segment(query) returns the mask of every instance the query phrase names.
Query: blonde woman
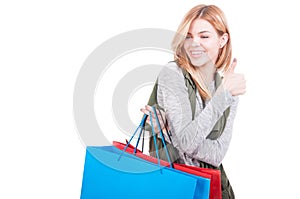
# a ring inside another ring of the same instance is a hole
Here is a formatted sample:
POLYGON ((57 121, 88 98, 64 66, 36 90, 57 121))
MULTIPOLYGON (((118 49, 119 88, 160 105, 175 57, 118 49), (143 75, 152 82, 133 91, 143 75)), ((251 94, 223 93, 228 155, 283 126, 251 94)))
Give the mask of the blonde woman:
MULTIPOLYGON (((211 5, 197 5, 188 12, 179 26, 176 34, 173 40, 172 45, 174 52, 174 61, 167 64, 158 76, 156 87, 153 92, 149 101, 148 105, 152 105, 157 104, 163 111, 163 116, 166 120, 170 135, 164 135, 168 143, 172 143, 173 150, 169 150, 172 157, 172 161, 201 167, 218 169, 221 171, 222 185, 222 195, 223 199, 234 198, 234 193, 222 165, 222 161, 229 147, 232 135, 233 124, 236 113, 238 102, 238 96, 244 94, 246 90, 245 78, 242 74, 238 74, 234 72, 237 63, 236 59, 232 59, 232 51, 230 34, 224 14, 217 6, 211 5)), ((150 154, 155 156, 153 144, 153 139, 150 139, 150 154)), ((152 110, 150 106, 147 106, 141 111, 149 115, 152 110)), ((159 152, 163 157, 163 152, 159 152)))

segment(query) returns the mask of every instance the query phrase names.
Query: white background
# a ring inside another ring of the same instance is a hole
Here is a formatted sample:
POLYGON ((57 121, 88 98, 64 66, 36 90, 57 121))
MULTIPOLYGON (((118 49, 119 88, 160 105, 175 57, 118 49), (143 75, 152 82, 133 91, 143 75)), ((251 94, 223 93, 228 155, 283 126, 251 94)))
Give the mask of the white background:
POLYGON ((0 198, 80 198, 85 149, 77 132, 73 117, 73 92, 77 74, 88 55, 103 42, 120 33, 139 28, 161 28, 175 30, 185 13, 192 7, 200 3, 215 4, 223 9, 228 19, 233 40, 234 55, 238 60, 237 71, 245 73, 248 86, 247 94, 241 97, 239 108, 235 123, 233 140, 224 162, 225 167, 238 199, 257 198, 298 198, 299 174, 298 170, 299 158, 298 124, 299 102, 298 88, 299 58, 299 11, 295 1, 290 0, 282 1, 161 1, 112 1, 8 1, 0 3, 0 103, 0 184, 0 198))

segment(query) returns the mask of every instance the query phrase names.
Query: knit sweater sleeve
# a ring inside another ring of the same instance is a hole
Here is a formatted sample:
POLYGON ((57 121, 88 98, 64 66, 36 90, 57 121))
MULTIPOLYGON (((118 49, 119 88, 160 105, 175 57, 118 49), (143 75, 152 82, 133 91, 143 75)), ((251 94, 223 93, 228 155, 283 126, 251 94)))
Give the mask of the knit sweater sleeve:
POLYGON ((167 120, 171 130, 173 143, 176 148, 178 148, 180 153, 193 159, 198 159, 218 167, 220 165, 228 149, 232 135, 233 122, 235 117, 238 100, 237 97, 233 97, 228 91, 220 87, 215 93, 204 109, 197 107, 194 120, 192 120, 192 113, 188 94, 188 90, 185 84, 183 75, 181 69, 176 65, 169 63, 161 72, 158 78, 158 85, 157 100, 159 105, 164 108, 167 120), (230 106, 230 113, 227 119, 226 125, 222 135, 218 139, 214 140, 208 139, 206 138, 213 128, 215 124, 222 115, 225 109, 230 106))

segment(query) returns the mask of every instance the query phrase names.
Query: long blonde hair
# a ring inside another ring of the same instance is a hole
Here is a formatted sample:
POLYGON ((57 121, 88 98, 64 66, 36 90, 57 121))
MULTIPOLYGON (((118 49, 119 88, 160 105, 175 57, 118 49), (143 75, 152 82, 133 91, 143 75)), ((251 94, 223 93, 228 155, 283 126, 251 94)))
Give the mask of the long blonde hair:
POLYGON ((209 22, 215 29, 218 35, 221 36, 225 33, 229 34, 228 35, 228 40, 224 47, 220 49, 219 55, 216 61, 215 65, 218 70, 226 70, 230 66, 232 54, 231 40, 226 19, 224 14, 221 9, 214 5, 207 5, 201 4, 192 8, 184 17, 182 21, 177 30, 172 42, 172 48, 174 52, 174 58, 178 65, 183 68, 189 72, 201 96, 204 100, 209 99, 211 95, 205 85, 199 73, 189 60, 184 48, 184 43, 190 26, 192 22, 196 19, 203 19, 209 22))

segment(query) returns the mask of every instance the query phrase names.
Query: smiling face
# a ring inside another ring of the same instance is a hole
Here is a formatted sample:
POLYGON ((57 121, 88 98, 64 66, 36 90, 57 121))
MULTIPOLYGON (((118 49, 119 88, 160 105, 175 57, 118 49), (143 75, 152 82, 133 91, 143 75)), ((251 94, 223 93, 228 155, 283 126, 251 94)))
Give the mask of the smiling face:
POLYGON ((219 50, 225 45, 228 39, 228 35, 225 33, 220 37, 212 25, 207 21, 203 19, 195 19, 191 24, 188 31, 184 44, 184 49, 192 64, 196 67, 201 67, 211 63, 215 64, 219 54, 219 50))

